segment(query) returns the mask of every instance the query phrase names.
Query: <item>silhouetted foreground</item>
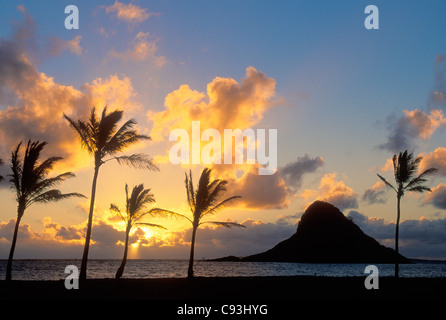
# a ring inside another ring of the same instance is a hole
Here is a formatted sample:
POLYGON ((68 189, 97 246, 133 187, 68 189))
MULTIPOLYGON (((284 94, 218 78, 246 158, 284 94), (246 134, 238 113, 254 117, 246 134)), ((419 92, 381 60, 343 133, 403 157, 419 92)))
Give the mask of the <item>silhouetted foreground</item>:
POLYGON ((302 216, 297 228, 296 233, 289 238, 281 242, 271 249, 267 251, 241 258, 230 256, 212 260, 213 261, 249 261, 272 262, 294 262, 317 263, 367 263, 371 264, 382 263, 410 263, 410 260, 399 254, 392 249, 379 244, 376 240, 366 234, 352 221, 345 217, 339 209, 328 203, 321 201, 316 201, 310 205, 302 216))
POLYGON ((9 283, 5 281, 0 281, 0 301, 4 299, 133 299, 158 300, 175 300, 180 301, 199 300, 238 301, 245 301, 312 300, 339 300, 410 299, 441 300, 446 301, 446 278, 404 278, 396 279, 382 276, 379 280, 379 289, 367 290, 364 285, 365 277, 323 277, 299 276, 297 277, 227 277, 209 278, 199 277, 192 280, 186 278, 152 279, 89 279, 85 282, 81 282, 78 290, 66 290, 63 281, 20 281, 14 280, 9 283))

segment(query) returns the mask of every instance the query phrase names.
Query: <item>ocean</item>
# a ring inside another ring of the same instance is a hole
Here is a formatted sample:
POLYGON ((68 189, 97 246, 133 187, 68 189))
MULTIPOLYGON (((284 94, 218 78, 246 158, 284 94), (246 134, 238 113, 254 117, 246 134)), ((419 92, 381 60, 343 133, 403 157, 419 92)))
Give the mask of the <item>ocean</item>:
MULTIPOLYGON (((194 264, 194 275, 202 277, 238 277, 261 276, 326 276, 335 277, 368 276, 365 272, 366 264, 324 264, 268 262, 218 262, 197 260, 194 264)), ((62 280, 69 275, 65 272, 65 268, 71 264, 80 268, 81 260, 57 259, 44 260, 26 259, 18 259, 13 261, 12 279, 17 280, 62 280)), ((188 260, 173 260, 137 259, 128 261, 122 278, 183 278, 187 276, 188 260)), ((411 264, 400 264, 400 277, 446 277, 446 262, 432 262, 421 261, 411 264)), ((119 259, 93 259, 88 261, 88 278, 113 278, 121 262, 119 259)), ((394 276, 394 264, 376 264, 380 276, 394 276)), ((0 260, 0 281, 5 278, 7 260, 0 260)))

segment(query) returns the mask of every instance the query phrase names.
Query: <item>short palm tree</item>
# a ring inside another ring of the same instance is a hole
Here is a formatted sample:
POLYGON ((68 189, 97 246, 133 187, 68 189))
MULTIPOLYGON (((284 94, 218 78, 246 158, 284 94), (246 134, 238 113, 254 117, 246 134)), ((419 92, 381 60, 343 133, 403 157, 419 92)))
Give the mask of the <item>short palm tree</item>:
POLYGON ((16 199, 18 204, 17 215, 10 252, 7 264, 6 276, 6 280, 11 280, 12 262, 15 249, 20 222, 27 208, 35 203, 44 203, 55 202, 73 197, 86 197, 78 193, 69 193, 63 194, 57 189, 52 188, 67 179, 75 176, 72 172, 67 172, 51 178, 47 178, 48 173, 52 170, 54 164, 63 158, 57 157, 51 157, 39 163, 40 153, 47 143, 38 141, 34 142, 29 141, 26 148, 24 157, 20 156, 21 142, 18 145, 16 149, 12 152, 11 165, 12 174, 9 174, 11 187, 16 192, 16 199))
MULTIPOLYGON (((387 186, 395 191, 397 196, 397 215, 395 237, 395 251, 399 253, 398 241, 399 237, 400 206, 400 202, 405 193, 409 191, 422 193, 426 191, 431 192, 430 188, 424 185, 427 180, 425 177, 436 172, 437 168, 430 168, 421 173, 420 175, 416 176, 420 162, 424 158, 421 156, 414 158, 413 152, 409 154, 407 150, 402 153, 400 152, 398 156, 396 154, 393 156, 394 176, 396 184, 396 188, 390 183, 385 178, 378 174, 378 176, 387 186)), ((397 259, 395 266, 395 277, 399 277, 399 264, 397 259)))
POLYGON ((187 172, 186 175, 185 183, 187 194, 188 204, 192 214, 192 219, 184 215, 169 211, 166 213, 171 213, 175 215, 180 216, 188 220, 192 225, 192 234, 190 255, 188 271, 188 278, 193 278, 194 249, 195 245, 196 233, 199 226, 205 224, 213 224, 221 227, 225 227, 229 228, 234 226, 246 228, 244 225, 232 222, 210 221, 201 221, 206 216, 214 214, 221 209, 227 204, 236 199, 242 197, 238 196, 233 196, 221 201, 220 200, 223 193, 227 191, 226 187, 227 183, 227 180, 216 179, 211 182, 211 175, 212 169, 206 168, 202 171, 197 190, 194 189, 191 170, 188 177, 187 172))
POLYGON ((125 185, 126 201, 126 206, 124 214, 117 205, 112 203, 109 209, 116 213, 124 222, 126 226, 126 234, 124 248, 124 255, 120 266, 116 273, 115 279, 120 279, 124 271, 127 259, 129 236, 132 229, 135 225, 140 225, 165 229, 163 226, 142 221, 143 218, 148 215, 153 216, 160 212, 156 209, 147 210, 146 206, 151 203, 155 202, 154 195, 150 193, 150 189, 144 189, 144 185, 140 184, 134 187, 129 198, 128 185, 125 185))
POLYGON ((151 140, 149 136, 139 134, 133 127, 137 123, 132 119, 127 121, 122 126, 118 128, 118 124, 123 116, 123 111, 116 110, 107 114, 107 107, 105 107, 99 120, 94 107, 91 111, 90 117, 88 121, 74 120, 64 114, 65 119, 80 137, 82 147, 86 149, 94 158, 94 172, 92 184, 88 222, 79 280, 85 280, 87 273, 87 264, 92 225, 97 181, 100 167, 108 161, 115 160, 120 164, 125 164, 137 168, 153 170, 159 170, 147 154, 138 154, 115 156, 133 144, 143 140, 151 140))

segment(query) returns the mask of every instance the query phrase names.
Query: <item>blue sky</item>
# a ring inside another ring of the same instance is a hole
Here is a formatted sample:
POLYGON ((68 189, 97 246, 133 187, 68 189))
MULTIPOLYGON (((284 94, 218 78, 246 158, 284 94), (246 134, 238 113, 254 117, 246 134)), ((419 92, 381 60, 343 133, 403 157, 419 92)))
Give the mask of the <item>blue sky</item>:
MULTIPOLYGON (((232 218, 238 221, 262 221, 251 228, 253 236, 259 226, 277 227, 277 221, 290 216, 289 228, 278 236, 287 237, 294 232, 296 220, 310 202, 319 199, 335 202, 346 215, 352 209, 371 219, 378 216, 387 227, 395 218, 395 198, 391 191, 376 185, 373 201, 362 197, 377 181, 377 171, 392 180, 392 172, 381 169, 394 153, 408 148, 416 155, 422 154, 441 171, 428 182, 435 189, 430 198, 425 195, 406 195, 402 218, 417 221, 423 216, 440 229, 446 216, 442 184, 446 175, 446 161, 442 161, 445 134, 442 114, 432 114, 432 110, 443 111, 446 106, 444 99, 434 106, 430 98, 433 91, 441 93, 446 88, 444 80, 446 45, 444 41, 446 22, 444 15, 446 4, 442 1, 141 1, 8 1, 0 5, 0 39, 24 54, 40 76, 33 90, 45 75, 53 78, 54 85, 43 91, 49 95, 55 90, 65 90, 73 100, 66 99, 60 109, 55 102, 48 112, 77 112, 82 116, 85 101, 121 103, 127 114, 135 118, 145 134, 153 134, 155 125, 169 127, 168 123, 154 123, 155 115, 167 114, 167 98, 183 85, 203 95, 202 103, 209 103, 210 83, 227 83, 231 79, 239 84, 249 77, 246 68, 255 67, 257 77, 262 75, 275 81, 274 93, 261 111, 261 117, 248 123, 257 128, 277 128, 279 174, 256 182, 272 196, 261 206, 255 204, 255 191, 241 205, 222 212, 220 218, 232 218), (66 30, 64 9, 67 4, 77 4, 80 13, 79 30, 66 30), (366 30, 364 8, 371 3, 379 8, 379 30, 366 30), (130 6, 138 13, 147 16, 141 20, 119 17, 119 11, 130 6), (297 169, 298 182, 288 180, 279 173, 285 167, 297 169), (30 33, 15 37, 20 30, 30 33), (431 121, 423 126, 420 119, 431 121), (392 135, 397 128, 402 135, 392 135)), ((163 162, 160 174, 142 173, 124 168, 119 169, 126 177, 116 174, 117 166, 104 169, 103 187, 110 196, 98 196, 98 223, 112 233, 120 228, 106 219, 110 198, 122 197, 124 180, 136 184, 141 178, 154 187, 159 205, 173 209, 185 209, 184 168, 163 162)), ((72 226, 80 234, 85 218, 84 205, 73 200, 47 208, 37 207, 23 221, 35 235, 48 241, 44 219, 49 216, 58 228, 72 226)), ((5 141, 0 157, 8 159, 10 149, 20 139, 34 138, 6 129, 14 118, 26 123, 19 115, 29 106, 39 107, 45 100, 25 97, 21 89, 0 82, 2 94, 18 95, 18 100, 0 99, 1 134, 5 141)), ((91 167, 67 127, 67 132, 51 141, 49 152, 61 153, 70 161, 84 159, 74 166, 77 179, 63 186, 89 195, 91 167), (65 150, 56 146, 71 146, 65 150)), ((0 197, 7 204, 0 217, 4 223, 4 253, 8 248, 7 222, 15 217, 15 204, 7 189, 3 187, 0 197)), ((172 247, 180 248, 188 227, 178 222, 168 222, 172 247)), ((168 152, 167 136, 140 149, 160 159, 168 152)), ((408 253, 421 258, 428 244, 422 240, 415 244, 407 239, 408 253)), ((251 190, 249 169, 243 168, 233 183, 251 190)), ((41 131, 36 120, 32 132, 50 141, 55 134, 50 130, 41 131)), ((429 257, 445 258, 446 238, 438 239, 439 249, 429 257)), ((222 170, 222 177, 234 179, 230 170, 222 170)), ((155 252, 160 258, 168 255, 159 247, 155 252)), ((136 240, 154 241, 147 230, 147 235, 136 240)), ((55 119, 53 125, 63 127, 63 119, 55 119)), ((242 124, 244 113, 233 113, 242 124)), ((377 239, 391 246, 391 238, 377 239)), ((121 252, 118 245, 106 253, 121 252)), ((202 167, 192 167, 197 176, 202 167)), ((224 237, 225 232, 218 232, 214 237, 224 237)), ((77 252, 76 244, 66 242, 77 252)), ((230 253, 232 246, 223 248, 230 253)))

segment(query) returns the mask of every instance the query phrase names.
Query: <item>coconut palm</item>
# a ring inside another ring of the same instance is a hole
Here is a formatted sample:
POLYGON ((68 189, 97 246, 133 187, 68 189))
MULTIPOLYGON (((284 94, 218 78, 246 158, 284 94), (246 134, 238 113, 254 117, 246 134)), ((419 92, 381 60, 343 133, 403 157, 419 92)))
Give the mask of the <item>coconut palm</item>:
POLYGON ((203 170, 196 190, 194 189, 191 170, 188 177, 187 172, 186 175, 185 183, 187 194, 188 204, 192 214, 192 219, 184 215, 173 212, 172 211, 164 210, 165 213, 169 213, 187 219, 192 225, 192 234, 190 255, 188 271, 188 278, 193 278, 194 248, 195 247, 196 233, 199 226, 205 224, 212 224, 221 227, 225 227, 229 228, 234 226, 246 228, 245 226, 237 223, 224 221, 201 221, 206 216, 214 214, 223 208, 227 204, 241 196, 233 196, 221 201, 220 200, 223 193, 227 191, 226 187, 227 183, 227 180, 216 179, 211 182, 211 175, 212 169, 206 168, 203 170))
POLYGON ((35 203, 46 203, 55 202, 73 197, 86 197, 78 193, 68 193, 64 194, 57 189, 52 188, 67 179, 76 176, 70 172, 63 173, 51 178, 47 178, 48 173, 53 169, 54 164, 63 158, 57 157, 51 157, 42 162, 38 161, 42 150, 47 143, 36 141, 34 142, 28 141, 24 157, 20 156, 20 152, 22 141, 12 153, 10 168, 13 174, 9 174, 10 179, 11 189, 15 191, 18 205, 17 212, 17 217, 15 225, 11 247, 7 264, 6 276, 6 280, 11 280, 12 262, 16 244, 19 226, 26 209, 35 203))
MULTIPOLYGON (((423 184, 427 181, 426 176, 434 173, 438 170, 435 168, 429 168, 417 176, 418 168, 420 163, 423 158, 422 156, 414 157, 413 153, 409 153, 406 149, 402 154, 401 151, 397 157, 396 153, 393 157, 394 175, 396 186, 395 187, 379 174, 376 175, 390 188, 396 192, 397 198, 397 215, 395 237, 395 249, 398 254, 399 252, 398 242, 399 236, 399 224, 401 211, 400 210, 400 202, 405 193, 409 191, 422 193, 426 191, 431 192, 430 188, 423 184)), ((395 266, 395 277, 399 277, 399 264, 397 259, 395 266)))
POLYGON ((156 209, 146 210, 146 206, 151 203, 155 202, 154 195, 150 193, 150 189, 144 189, 144 185, 140 184, 134 187, 129 198, 128 185, 125 185, 126 201, 126 208, 124 213, 120 210, 118 206, 112 203, 109 209, 116 213, 124 222, 126 226, 126 234, 124 248, 124 255, 120 266, 116 273, 115 279, 120 279, 123 273, 127 259, 128 246, 129 240, 129 235, 132 229, 136 225, 140 225, 165 229, 167 229, 161 225, 140 221, 147 215, 153 216, 160 212, 156 209))
POLYGON ((102 112, 101 118, 99 120, 94 107, 91 111, 90 117, 88 121, 74 120, 64 114, 65 119, 80 137, 82 147, 86 149, 94 158, 94 170, 91 193, 88 221, 84 248, 79 279, 85 281, 87 273, 87 264, 92 225, 97 181, 100 167, 104 164, 115 159, 119 164, 125 164, 135 168, 154 170, 159 170, 147 154, 138 154, 115 156, 133 144, 145 140, 151 140, 149 136, 139 134, 133 127, 137 123, 132 119, 127 121, 122 126, 118 128, 118 124, 123 116, 123 111, 116 110, 107 114, 107 107, 105 107, 102 112))

